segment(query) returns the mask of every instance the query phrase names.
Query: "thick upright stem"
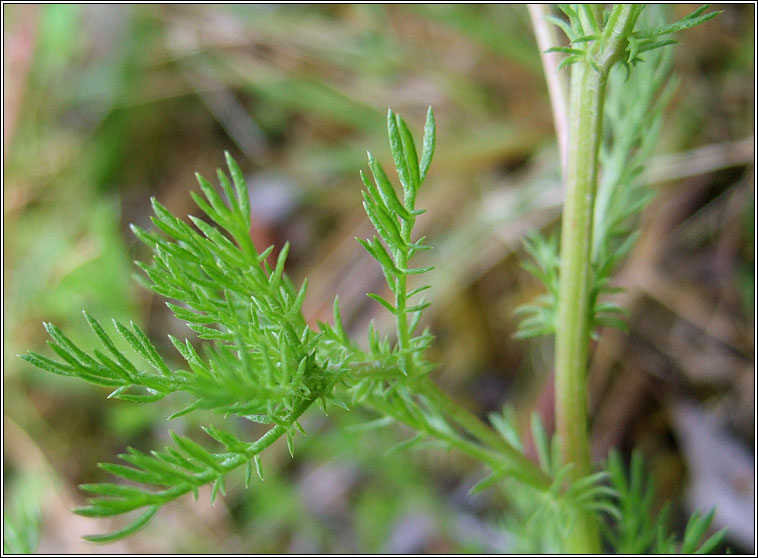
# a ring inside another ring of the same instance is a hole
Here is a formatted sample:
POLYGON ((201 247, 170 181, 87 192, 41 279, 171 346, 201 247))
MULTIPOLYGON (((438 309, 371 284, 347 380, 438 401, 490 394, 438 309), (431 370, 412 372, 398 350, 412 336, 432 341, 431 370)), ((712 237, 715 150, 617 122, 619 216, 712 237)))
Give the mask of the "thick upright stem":
POLYGON ((587 407, 586 376, 590 321, 591 255, 593 210, 597 179, 598 156, 602 127, 602 115, 606 81, 605 74, 597 71, 588 61, 579 61, 572 69, 570 109, 571 116, 566 181, 566 199, 563 211, 558 321, 556 336, 556 418, 562 459, 564 463, 574 463, 578 475, 589 473, 589 449, 587 429, 587 407))
MULTIPOLYGON (((558 320, 556 335, 556 362, 555 377, 557 433, 562 461, 575 464, 574 478, 590 473, 590 457, 587 412, 587 362, 589 345, 592 229, 594 200, 597 182, 598 156, 601 137, 603 105, 606 83, 606 74, 592 67, 591 62, 583 60, 575 64, 572 69, 571 86, 569 143, 566 178, 566 200, 563 212, 558 320)), ((565 544, 567 552, 600 552, 600 545, 597 527, 589 513, 577 518, 576 524, 565 544)))
MULTIPOLYGON (((613 8, 601 37, 592 44, 586 54, 572 66, 569 112, 569 142, 565 177, 566 199, 563 211, 558 315, 556 327, 556 354, 555 377, 557 434, 562 462, 574 464, 574 479, 591 472, 587 408, 587 366, 592 312, 590 294, 592 283, 591 258, 594 204, 596 190, 606 84, 609 71, 625 50, 627 39, 642 8, 629 5, 618 5, 613 8)), ((575 524, 565 542, 565 552, 588 553, 600 552, 600 538, 591 514, 577 514, 575 524)))

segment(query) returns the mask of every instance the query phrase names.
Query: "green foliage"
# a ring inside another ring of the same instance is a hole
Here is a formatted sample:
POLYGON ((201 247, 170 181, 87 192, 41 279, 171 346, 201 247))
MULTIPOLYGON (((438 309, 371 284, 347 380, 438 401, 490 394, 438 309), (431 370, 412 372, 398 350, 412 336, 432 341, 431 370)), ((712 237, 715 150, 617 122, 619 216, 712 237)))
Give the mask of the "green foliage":
POLYGON ((271 248, 259 253, 249 238, 249 198, 239 167, 228 157, 232 181, 219 171, 219 178, 226 203, 201 176, 197 178, 206 198, 192 197, 220 229, 192 217, 196 230, 175 217, 154 199, 154 224, 165 236, 133 227, 134 234, 152 249, 156 257, 151 264, 140 264, 153 290, 180 303, 167 305, 203 339, 211 340, 199 353, 189 340, 170 339, 187 364, 187 369, 172 370, 143 332, 133 322, 129 327, 114 320, 115 331, 140 359, 125 354, 97 320, 85 312, 86 320, 108 353, 96 349, 87 354, 52 324, 44 324, 52 340, 49 345, 61 360, 56 361, 32 352, 21 356, 28 362, 53 373, 80 378, 93 384, 115 388, 108 397, 141 403, 152 402, 177 391, 189 395, 191 401, 169 418, 174 418, 201 408, 275 425, 258 441, 246 444, 227 431, 209 427, 206 432, 225 447, 222 453, 210 453, 188 438, 175 437, 176 447, 148 455, 132 449, 121 458, 137 468, 105 464, 106 470, 126 480, 167 487, 157 491, 117 484, 85 485, 86 490, 100 495, 77 513, 101 517, 147 508, 135 522, 119 532, 91 539, 103 542, 126 536, 145 524, 163 504, 206 483, 214 483, 214 493, 223 487, 224 474, 246 463, 251 466, 259 452, 283 435, 291 446, 298 426, 296 420, 315 399, 331 400, 333 387, 345 371, 340 362, 316 357, 316 346, 323 335, 309 329, 300 311, 305 292, 305 284, 297 291, 283 272, 288 246, 283 247, 273 270, 264 261, 271 248))
MULTIPOLYGON (((640 64, 631 75, 618 67, 609 73, 604 115, 604 133, 599 155, 601 168, 595 198, 592 232, 591 334, 597 339, 598 328, 605 326, 626 330, 625 309, 605 297, 622 290, 609 285, 613 275, 635 243, 640 213, 652 199, 653 193, 645 182, 642 172, 656 145, 664 111, 676 88, 676 80, 669 79, 673 54, 670 49, 657 49, 650 53, 645 64, 640 64)), ((536 232, 525 239, 525 249, 532 261, 523 262, 522 266, 544 285, 547 292, 532 303, 520 307, 516 313, 526 315, 520 324, 517 336, 524 338, 555 333, 560 263, 558 237, 547 239, 536 232)), ((651 8, 639 16, 638 25, 654 29, 663 24, 662 11, 651 8)))
POLYGON ((398 445, 398 450, 433 438, 474 456, 502 475, 511 474, 535 486, 549 487, 549 476, 535 468, 519 451, 446 397, 426 377, 433 367, 422 355, 433 339, 429 332, 416 333, 421 313, 429 305, 417 296, 429 287, 409 288, 409 280, 432 269, 409 266, 414 255, 428 247, 411 235, 415 219, 424 211, 414 208, 417 192, 428 172, 435 145, 435 122, 429 109, 420 158, 407 124, 390 110, 388 114, 389 141, 403 193, 401 202, 380 164, 369 154, 373 183, 364 175, 364 207, 378 235, 361 243, 380 265, 394 300, 371 296, 395 315, 397 331, 394 343, 371 326, 366 351, 346 335, 337 299, 334 304, 334 324, 320 323, 318 332, 308 327, 300 310, 306 286, 296 290, 283 271, 288 247, 283 248, 273 269, 264 260, 273 248, 259 252, 250 239, 247 191, 236 163, 227 156, 232 181, 221 171, 218 178, 226 201, 201 176, 197 178, 204 195, 192 197, 215 225, 190 217, 195 228, 178 219, 153 199, 155 233, 132 226, 135 235, 155 253, 152 264, 138 264, 149 280, 144 282, 157 293, 177 301, 167 303, 177 317, 187 323, 205 342, 198 351, 190 341, 169 337, 188 367, 173 370, 137 325, 112 322, 119 337, 113 338, 96 319, 85 312, 86 320, 105 350, 84 351, 53 324, 45 324, 57 361, 33 352, 21 356, 31 364, 55 374, 77 377, 93 384, 113 388, 109 398, 147 404, 178 392, 190 400, 168 418, 172 419, 202 408, 274 426, 255 442, 244 442, 229 431, 210 426, 203 430, 224 447, 213 453, 189 438, 173 435, 175 445, 149 454, 131 448, 119 457, 131 466, 104 463, 103 469, 127 482, 162 487, 158 489, 115 483, 86 484, 82 488, 96 495, 76 513, 100 518, 143 510, 130 525, 113 533, 89 537, 94 542, 108 542, 131 534, 146 524, 164 504, 207 483, 223 492, 225 474, 246 464, 248 480, 254 468, 260 474, 259 453, 282 436, 286 439, 291 453, 300 415, 317 400, 325 411, 329 402, 343 407, 360 403, 379 412, 382 425, 388 417, 415 429, 419 434, 398 445), (119 344, 131 347, 132 355, 118 348, 119 344))
MULTIPOLYGON (((601 519, 605 516, 615 517, 619 515, 615 503, 616 492, 605 483, 609 473, 604 471, 594 472, 572 482, 568 479, 575 465, 561 463, 557 437, 548 435, 538 415, 533 413, 531 423, 531 441, 540 466, 552 479, 550 487, 546 490, 539 490, 504 476, 489 475, 470 490, 476 492, 497 483, 502 483, 504 493, 511 504, 512 512, 506 517, 505 528, 514 540, 513 552, 532 553, 562 553, 564 539, 576 523, 578 513, 588 513, 601 519)), ((515 415, 512 409, 506 406, 502 413, 492 413, 489 419, 499 432, 523 451, 524 443, 520 438, 515 425, 515 415)))
MULTIPOLYGON (((206 218, 189 217, 191 224, 176 217, 153 199, 153 232, 132 225, 133 234, 154 253, 152 263, 139 263, 147 287, 170 300, 167 307, 196 333, 200 343, 169 336, 183 364, 163 356, 138 326, 113 320, 116 337, 85 311, 85 320, 103 347, 85 351, 54 325, 45 323, 57 361, 32 351, 21 357, 38 368, 112 389, 108 398, 147 404, 168 397, 180 404, 169 420, 200 410, 268 425, 268 430, 255 441, 244 441, 228 427, 202 426, 203 431, 215 442, 212 450, 190 437, 171 432, 172 445, 148 453, 132 448, 118 456, 124 464, 101 464, 117 481, 81 485, 93 497, 75 512, 88 517, 108 517, 139 512, 126 526, 111 533, 86 537, 92 542, 109 542, 131 535, 149 522, 166 503, 211 483, 211 501, 224 492, 226 475, 245 466, 247 487, 254 474, 262 480, 261 452, 283 437, 292 455, 300 417, 317 401, 326 414, 329 404, 345 408, 361 405, 373 410, 377 417, 357 427, 365 430, 399 422, 416 431, 389 451, 431 442, 457 449, 487 466, 488 474, 472 491, 503 485, 516 512, 509 528, 526 551, 562 552, 573 530, 587 518, 604 525, 607 540, 618 552, 709 552, 723 540, 723 531, 701 542, 714 514, 692 516, 681 543, 666 531, 665 513, 652 520, 652 484, 644 479, 640 457, 634 456, 628 480, 618 455, 611 456, 606 471, 585 472, 577 463, 563 462, 559 437, 551 438, 538 418, 533 419, 531 432, 538 463, 530 461, 508 411, 483 423, 436 387, 428 377, 434 366, 424 355, 434 339, 428 330, 417 332, 423 311, 429 306, 422 295, 430 286, 410 284, 433 267, 415 267, 414 256, 430 247, 413 234, 417 217, 425 211, 416 207, 417 195, 428 174, 436 144, 435 118, 429 107, 420 152, 406 122, 390 109, 386 117, 389 142, 401 196, 378 160, 368 153, 369 177, 361 171, 363 207, 377 234, 358 241, 381 267, 391 298, 374 292, 367 295, 395 317, 395 332, 388 337, 371 324, 365 348, 347 335, 337 298, 333 306, 333 323, 311 328, 301 312, 308 281, 296 287, 284 272, 289 246, 285 243, 271 268, 267 259, 275 247, 260 250, 252 243, 248 191, 239 166, 227 153, 228 174, 218 170, 219 192, 202 176, 196 175, 203 195, 191 194, 206 218)), ((662 111, 673 90, 663 86, 670 62, 657 38, 712 18, 703 7, 674 25, 653 24, 638 32, 633 29, 644 7, 561 7, 569 21, 553 19, 571 39, 571 46, 555 49, 568 54, 565 64, 586 60, 599 72, 610 72, 615 62, 628 66, 640 61, 639 54, 652 50, 650 62, 625 80, 620 72, 611 73, 605 137, 600 156, 604 169, 594 207, 589 306, 591 329, 605 325, 621 326, 621 308, 600 298, 610 292, 611 275, 634 241, 635 219, 649 198, 639 174, 653 147, 662 111), (621 45, 615 24, 623 19, 625 25, 621 45)), ((535 261, 524 266, 546 285, 547 294, 520 311, 527 315, 518 334, 524 337, 555 332, 560 280, 557 239, 532 235, 527 241, 527 251, 535 261)))
POLYGON ((435 122, 429 109, 420 159, 407 124, 390 110, 388 117, 390 144, 404 193, 402 204, 380 164, 368 155, 374 183, 365 178, 364 206, 379 236, 361 243, 380 264, 395 297, 393 303, 372 295, 398 318, 398 340, 392 345, 371 328, 368 352, 360 351, 344 332, 337 299, 334 306, 334 325, 320 324, 320 331, 312 331, 301 314, 307 283, 296 289, 283 271, 289 245, 284 246, 273 269, 265 261, 273 246, 259 252, 250 239, 250 210, 247 189, 238 165, 226 154, 231 179, 220 170, 217 174, 224 198, 201 176, 197 176, 204 197, 192 193, 193 199, 213 223, 190 216, 194 228, 172 215, 163 205, 153 199, 155 233, 133 226, 133 233, 155 253, 151 264, 138 264, 147 277, 146 286, 177 303, 167 303, 178 319, 183 320, 205 341, 199 352, 190 341, 169 337, 188 368, 173 370, 137 325, 112 321, 119 338, 113 338, 95 318, 85 312, 84 317, 104 348, 85 352, 53 324, 45 324, 51 349, 62 359, 57 361, 32 351, 21 357, 43 370, 114 389, 107 397, 145 404, 179 391, 191 400, 168 418, 175 418, 202 408, 274 426, 254 443, 243 442, 230 432, 210 426, 203 430, 224 448, 214 454, 190 438, 172 435, 176 446, 147 454, 131 448, 119 458, 131 465, 103 464, 103 469, 126 481, 163 487, 159 490, 122 484, 104 483, 83 485, 82 489, 97 495, 76 513, 101 518, 143 509, 142 515, 122 530, 89 539, 105 543, 131 534, 148 522, 163 504, 208 483, 213 483, 213 496, 224 489, 224 475, 247 463, 249 481, 253 467, 261 475, 259 453, 280 437, 285 437, 292 454, 298 418, 317 399, 325 409, 329 401, 344 407, 343 399, 355 403, 367 397, 391 406, 393 414, 431 434, 446 429, 434 411, 418 412, 409 389, 387 379, 417 379, 432 370, 419 354, 432 342, 430 334, 413 335, 426 302, 408 302, 428 287, 407 290, 407 277, 424 273, 430 268, 408 268, 412 255, 427 248, 421 239, 411 241, 411 230, 419 211, 414 208, 417 191, 428 172, 435 146, 435 122), (132 356, 117 348, 125 343, 132 349, 132 356), (346 388, 337 396, 334 389, 337 383, 346 388))
MULTIPOLYGON (((645 22, 642 5, 617 5, 608 11, 597 5, 565 6, 560 6, 569 21, 550 18, 571 39, 571 46, 549 49, 568 54, 562 65, 577 64, 572 69, 569 131, 565 183, 566 195, 560 256, 557 239, 547 240, 535 234, 526 240, 526 252, 534 259, 523 266, 544 283, 547 293, 517 312, 526 315, 517 334, 522 337, 556 333, 556 409, 560 455, 581 471, 589 451, 586 411, 587 348, 590 336, 597 338, 599 326, 625 327, 622 308, 612 302, 602 300, 600 296, 617 291, 608 285, 615 269, 635 241, 638 215, 652 196, 639 178, 654 145, 663 110, 675 87, 668 80, 671 54, 660 49, 674 41, 657 41, 653 38, 691 27, 717 14, 702 15, 706 6, 673 25, 662 25, 659 13, 651 13, 645 22), (630 65, 641 61, 640 52, 651 51, 648 63, 630 73, 630 65), (627 71, 623 76, 617 63, 627 71)), ((617 521, 619 532, 608 537, 614 550, 643 553, 654 540, 656 550, 666 552, 695 552, 713 516, 693 515, 680 546, 675 537, 665 534, 665 518, 652 525, 637 516, 649 514, 652 494, 639 495, 641 461, 634 464, 629 486, 618 463, 612 460, 610 467, 615 490, 620 494, 618 506, 596 497, 590 499, 617 521)), ((595 517, 599 509, 587 510, 573 503, 570 515, 539 521, 539 525, 562 526, 573 523, 576 531, 556 529, 547 539, 556 541, 547 551, 600 549, 595 517)), ((540 430, 535 429, 535 443, 542 464, 553 463, 540 430)), ((719 534, 703 543, 707 551, 716 546, 724 534, 719 534)), ((566 492, 570 493, 591 477, 574 478, 566 492)))
POLYGON ((533 232, 524 239, 524 248, 533 261, 526 260, 522 262, 522 267, 542 283, 548 292, 536 298, 533 303, 522 305, 516 309, 516 315, 526 315, 519 324, 516 336, 520 338, 525 338, 543 335, 550 335, 555 332, 557 303, 559 298, 558 286, 559 282, 559 256, 558 239, 557 235, 547 238, 537 232, 533 232))
POLYGON ((25 471, 10 483, 6 481, 5 485, 6 493, 4 503, 3 526, 3 554, 32 554, 36 552, 40 537, 41 519, 42 513, 41 508, 44 497, 51 487, 50 479, 39 471, 25 471))
MULTIPOLYGON (((589 512, 598 518, 604 538, 609 548, 616 554, 709 554, 717 550, 725 541, 726 528, 709 536, 705 536, 712 521, 714 510, 704 515, 696 511, 690 518, 680 539, 669 527, 671 508, 667 503, 656 516, 655 486, 652 479, 646 471, 641 453, 634 451, 628 472, 618 451, 612 450, 604 468, 569 484, 566 480, 573 464, 561 464, 557 437, 548 437, 540 418, 534 413, 531 423, 531 440, 541 468, 553 478, 550 490, 539 490, 502 475, 491 474, 471 488, 470 493, 475 493, 500 483, 513 510, 506 519, 505 528, 514 539, 514 552, 533 553, 562 553, 562 542, 571 529, 578 511, 589 512)), ((513 409, 506 406, 502 412, 490 415, 491 422, 501 434, 523 450, 524 444, 518 434, 513 409)))
POLYGON ((409 292, 407 282, 410 277, 428 272, 433 268, 409 268, 410 259, 418 252, 430 248, 423 244, 424 237, 413 241, 411 236, 416 217, 425 211, 414 209, 417 192, 429 169, 435 146, 435 123, 431 107, 428 111, 422 153, 419 161, 414 141, 405 122, 390 110, 387 117, 391 150, 403 190, 403 202, 400 201, 380 164, 368 153, 368 159, 373 178, 373 183, 361 172, 361 176, 365 186, 363 207, 379 236, 358 241, 380 265, 387 283, 395 299, 391 302, 374 293, 367 295, 381 304, 396 317, 398 332, 397 343, 391 355, 381 350, 381 342, 370 343, 380 350, 372 355, 389 364, 393 356, 402 374, 414 376, 428 372, 430 368, 421 361, 419 356, 428 346, 431 338, 428 334, 412 337, 423 311, 429 305, 422 299, 414 304, 409 300, 429 288, 423 285, 409 292))
POLYGON ((549 20, 562 29, 571 42, 571 47, 554 47, 549 51, 564 53, 568 56, 561 62, 561 67, 575 63, 582 59, 588 59, 598 69, 608 70, 617 60, 629 70, 628 66, 642 61, 639 54, 677 43, 674 39, 658 40, 659 37, 694 27, 716 16, 721 12, 703 13, 710 7, 706 4, 675 23, 666 25, 662 24, 638 30, 633 27, 645 9, 645 5, 632 5, 629 26, 622 35, 625 43, 622 53, 609 57, 609 49, 616 50, 616 45, 610 44, 625 6, 617 3, 611 10, 604 10, 600 5, 558 5, 569 21, 550 16, 549 20))
POLYGON ((676 536, 668 531, 670 508, 667 504, 658 515, 654 517, 654 487, 652 479, 645 471, 641 455, 637 450, 633 453, 629 471, 627 475, 619 453, 614 450, 608 458, 607 468, 612 486, 618 496, 618 506, 619 514, 615 525, 609 526, 604 532, 610 544, 620 554, 711 554, 723 543, 726 533, 725 528, 702 540, 713 519, 715 509, 704 515, 696 511, 687 523, 682 541, 678 541, 676 536))

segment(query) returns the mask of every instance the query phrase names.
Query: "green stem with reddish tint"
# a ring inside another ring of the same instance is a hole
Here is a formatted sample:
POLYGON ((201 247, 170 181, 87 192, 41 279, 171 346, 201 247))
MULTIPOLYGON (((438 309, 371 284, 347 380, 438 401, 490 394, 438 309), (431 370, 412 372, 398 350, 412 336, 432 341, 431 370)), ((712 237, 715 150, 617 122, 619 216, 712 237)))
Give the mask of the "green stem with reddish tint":
MULTIPOLYGON (((603 113, 608 72, 626 47, 626 39, 633 29, 639 10, 632 5, 615 6, 601 36, 590 45, 586 54, 572 66, 569 111, 569 136, 565 180, 566 194, 561 233, 561 259, 558 314, 556 329, 555 389, 556 425, 562 462, 574 464, 574 480, 591 471, 587 408, 587 369, 590 334, 592 270, 591 261, 594 203, 597 184, 599 150, 602 137, 603 113)), ((565 541, 564 551, 585 553, 600 552, 600 540, 597 527, 591 514, 577 514, 576 521, 565 541)))

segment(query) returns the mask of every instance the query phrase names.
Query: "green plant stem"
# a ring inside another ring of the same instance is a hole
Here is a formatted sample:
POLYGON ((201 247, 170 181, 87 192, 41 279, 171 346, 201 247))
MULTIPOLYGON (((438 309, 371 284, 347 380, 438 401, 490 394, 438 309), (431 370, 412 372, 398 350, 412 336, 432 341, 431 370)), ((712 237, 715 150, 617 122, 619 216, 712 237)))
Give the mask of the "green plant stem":
POLYGON ((382 397, 372 400, 372 406, 381 414, 392 417, 397 421, 425 434, 445 442, 449 447, 454 448, 478 461, 487 465, 497 474, 512 476, 539 490, 546 491, 551 485, 551 478, 515 448, 500 438, 484 424, 444 393, 427 378, 422 378, 414 387, 417 394, 422 394, 433 402, 433 408, 459 424, 467 424, 463 428, 471 434, 472 429, 480 435, 474 435, 476 441, 467 439, 450 428, 438 428, 434 423, 410 419, 407 413, 398 411, 397 407, 391 405, 382 397), (493 445, 482 443, 481 438, 489 438, 493 445))
POLYGON ((577 476, 589 472, 589 447, 587 429, 586 369, 589 343, 591 268, 590 263, 594 200, 597 181, 597 166, 602 127, 602 113, 606 82, 605 75, 595 70, 588 61, 580 61, 572 67, 570 113, 570 139, 566 183, 566 196, 562 225, 558 323, 556 330, 556 416, 561 456, 564 463, 575 463, 577 476))
MULTIPOLYGON (((575 463, 574 478, 587 474, 590 469, 590 457, 587 412, 587 360, 589 347, 592 225, 597 176, 598 155, 602 129, 602 115, 606 81, 606 76, 592 67, 589 61, 582 60, 573 66, 571 80, 570 121, 566 184, 566 196, 562 226, 558 322, 556 329, 555 399, 557 433, 562 463, 575 463)), ((576 528, 571 529, 564 552, 600 552, 598 531, 589 514, 582 514, 577 520, 576 528)))
MULTIPOLYGON (((476 439, 493 450, 500 452, 504 459, 495 459, 495 468, 506 469, 512 474, 528 484, 545 489, 550 486, 550 478, 521 452, 504 440, 486 424, 452 399, 426 376, 419 379, 416 385, 420 392, 429 399, 437 409, 446 414, 476 439), (508 464, 503 468, 503 460, 508 464)), ((398 346, 403 357, 403 372, 410 377, 415 378, 415 366, 411 350, 411 341, 406 312, 407 302, 407 275, 401 272, 395 279, 395 298, 397 337, 398 346)), ((437 432, 431 433, 445 439, 453 446, 492 465, 492 457, 485 448, 462 439, 444 436, 437 432)), ((399 248, 394 253, 396 265, 401 269, 407 269, 410 250, 399 248)), ((413 221, 401 220, 401 236, 409 245, 413 221)))
MULTIPOLYGON (((423 376, 412 382, 413 392, 424 397, 430 402, 431 406, 468 433, 477 443, 469 442, 457 436, 455 444, 447 434, 436 431, 427 433, 447 441, 453 446, 477 459, 479 455, 488 455, 487 459, 481 459, 492 465, 496 465, 494 469, 504 471, 535 488, 545 490, 551 486, 552 480, 538 465, 523 455, 521 451, 504 439, 486 423, 457 402, 441 389, 427 376, 423 376)), ((397 373, 378 368, 374 362, 357 363, 356 369, 362 369, 365 377, 374 377, 390 379, 397 379, 397 373)), ((380 413, 392 415, 395 419, 413 428, 418 425, 406 421, 403 415, 393 414, 391 406, 385 405, 383 399, 373 400, 371 404, 380 413)))
MULTIPOLYGON (((593 43, 587 55, 572 66, 569 111, 569 144, 565 178, 566 192, 561 235, 561 259, 558 314, 556 330, 555 389, 556 427, 562 461, 574 464, 573 477, 577 478, 591 472, 587 411, 587 365, 590 337, 590 291, 592 278, 591 257, 594 204, 597 182, 599 149, 601 144, 604 103, 608 73, 622 52, 640 11, 636 6, 618 5, 613 8, 601 39, 593 43)), ((566 539, 564 551, 585 553, 600 552, 600 541, 597 527, 589 514, 578 514, 575 525, 566 539)))
POLYGON ((509 465, 509 473, 531 486, 542 489, 547 489, 551 483, 550 477, 520 451, 505 440, 477 417, 454 400, 426 376, 419 382, 419 391, 425 395, 437 409, 444 413, 480 442, 501 453, 509 465))
MULTIPOLYGON (((409 332, 406 312, 407 300, 407 274, 401 273, 396 277, 395 292, 395 306, 396 310, 397 340, 399 348, 403 357, 404 374, 409 375, 413 375, 413 361, 412 354, 410 350, 410 332, 409 332)), ((401 269, 406 269, 408 265, 409 255, 409 250, 406 248, 396 250, 395 259, 397 266, 401 269)), ((414 223, 403 220, 401 222, 401 235, 405 242, 410 244, 410 237, 412 228, 414 223)))
POLYGON ((201 486, 220 478, 249 461, 284 435, 300 416, 315 402, 318 397, 311 397, 301 401, 285 418, 283 423, 277 424, 271 428, 257 440, 248 444, 244 451, 232 455, 220 463, 219 470, 212 470, 194 475, 193 482, 183 482, 165 490, 154 492, 148 501, 147 499, 144 505, 160 506, 181 496, 201 486))

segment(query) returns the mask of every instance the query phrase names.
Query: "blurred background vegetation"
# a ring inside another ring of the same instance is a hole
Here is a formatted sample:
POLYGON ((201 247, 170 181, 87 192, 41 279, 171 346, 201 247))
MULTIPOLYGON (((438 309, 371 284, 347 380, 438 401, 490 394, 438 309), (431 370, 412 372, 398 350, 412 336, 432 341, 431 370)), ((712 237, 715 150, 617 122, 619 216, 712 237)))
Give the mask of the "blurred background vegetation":
MULTIPOLYGON (((104 522, 77 517, 68 510, 83 501, 77 484, 105 479, 95 463, 112 460, 130 444, 146 451, 167 443, 167 407, 105 400, 106 391, 35 370, 14 355, 29 349, 46 351, 42 321, 51 321, 87 347, 95 345, 80 311, 84 308, 99 319, 135 320, 170 355, 166 333, 190 336, 157 298, 135 284, 133 260, 147 257, 128 230, 128 223, 148 226, 150 195, 180 216, 194 211, 187 191, 195 188, 194 171, 211 177, 228 149, 246 172, 252 199, 256 245, 292 243, 289 272, 295 279, 310 278, 305 313, 309 321, 329 320, 333 295, 340 294, 344 317, 359 335, 373 318, 381 328, 388 324, 381 308, 363 295, 381 285, 380 271, 352 238, 370 232, 361 208, 359 169, 365 167, 365 149, 388 162, 384 117, 389 105, 419 131, 428 104, 434 106, 438 124, 438 152, 418 206, 429 208, 419 225, 429 237, 433 304, 426 318, 434 334, 437 382, 483 416, 509 402, 524 426, 535 409, 551 424, 550 343, 515 341, 513 309, 537 295, 539 286, 519 267, 522 237, 530 230, 555 228, 561 197, 553 128, 543 75, 526 8, 512 5, 134 5, 4 5, 3 363, 5 549, 10 551, 259 553, 302 552, 503 552, 510 539, 503 520, 509 499, 493 490, 467 497, 483 470, 460 456, 431 448, 386 452, 408 434, 394 428, 365 432, 350 427, 370 417, 360 412, 307 415, 307 432, 292 461, 279 443, 263 456, 265 479, 246 490, 235 476, 227 496, 211 507, 206 494, 170 505, 140 535, 104 548, 81 542, 80 535, 108 530, 104 522)), ((715 524, 730 527, 730 546, 739 551, 753 549, 754 387, 754 4, 720 5, 723 15, 677 37, 675 69, 681 82, 668 112, 657 154, 646 172, 658 195, 645 213, 640 239, 617 280, 629 311, 630 333, 604 331, 593 351, 591 397, 595 456, 603 459, 609 447, 640 448, 656 477, 660 496, 674 501, 678 520, 695 507, 719 506, 715 524)), ((688 14, 693 6, 671 6, 672 18, 688 14)), ((193 428, 192 420, 171 427, 193 428)))

